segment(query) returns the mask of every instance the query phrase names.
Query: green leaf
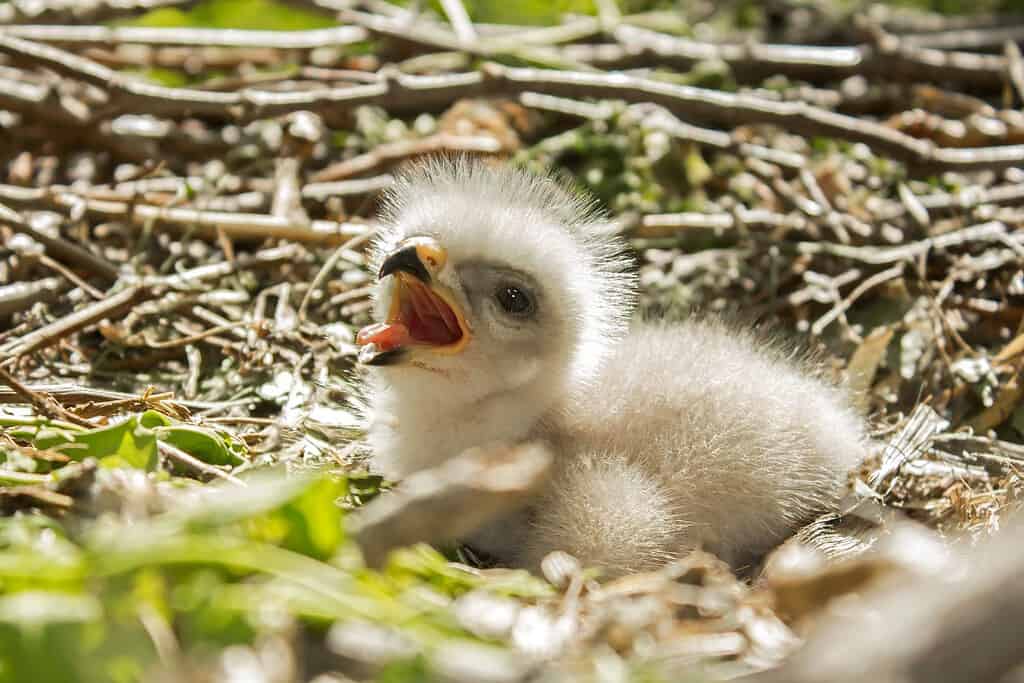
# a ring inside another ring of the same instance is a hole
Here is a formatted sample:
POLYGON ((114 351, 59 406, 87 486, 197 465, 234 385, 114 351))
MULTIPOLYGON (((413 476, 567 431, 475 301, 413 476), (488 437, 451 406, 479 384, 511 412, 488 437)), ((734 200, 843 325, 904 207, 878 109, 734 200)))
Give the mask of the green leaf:
POLYGON ((126 24, 156 27, 200 27, 232 29, 280 30, 298 30, 324 28, 338 24, 327 14, 307 11, 272 0, 205 0, 186 12, 173 8, 158 8, 126 24))
POLYGON ((687 181, 690 187, 700 187, 713 178, 713 173, 710 167, 704 159, 698 146, 693 144, 687 149, 684 160, 684 170, 687 181))
POLYGON ((75 432, 67 430, 43 429, 30 436, 24 433, 17 435, 28 438, 35 448, 56 450, 73 459, 80 460, 90 457, 99 459, 107 467, 126 466, 140 469, 153 470, 158 462, 156 435, 152 428, 169 424, 169 419, 153 410, 140 415, 131 417, 112 426, 75 432))
POLYGON ((207 463, 217 465, 238 465, 244 462, 245 446, 239 442, 231 439, 228 435, 219 433, 215 431, 190 425, 179 424, 159 429, 157 434, 161 440, 186 452, 207 463))
POLYGON ((334 555, 344 538, 342 523, 342 511, 337 500, 346 493, 345 481, 325 477, 315 481, 299 495, 275 510, 251 520, 246 524, 250 537, 271 543, 314 558, 327 559, 334 555))

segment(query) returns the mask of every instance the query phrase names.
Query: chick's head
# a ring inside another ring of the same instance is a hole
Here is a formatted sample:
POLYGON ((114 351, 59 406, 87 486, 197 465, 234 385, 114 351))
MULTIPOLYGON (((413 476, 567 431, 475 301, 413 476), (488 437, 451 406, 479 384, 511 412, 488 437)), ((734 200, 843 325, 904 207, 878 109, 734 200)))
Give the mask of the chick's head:
POLYGON ((621 244, 591 204, 550 179, 505 166, 491 166, 463 159, 436 159, 418 165, 399 176, 384 202, 382 233, 375 245, 375 262, 380 278, 376 295, 377 323, 360 331, 361 362, 378 366, 392 379, 425 372, 446 383, 445 391, 477 398, 538 382, 579 386, 588 380, 625 330, 634 300, 634 283, 621 244))

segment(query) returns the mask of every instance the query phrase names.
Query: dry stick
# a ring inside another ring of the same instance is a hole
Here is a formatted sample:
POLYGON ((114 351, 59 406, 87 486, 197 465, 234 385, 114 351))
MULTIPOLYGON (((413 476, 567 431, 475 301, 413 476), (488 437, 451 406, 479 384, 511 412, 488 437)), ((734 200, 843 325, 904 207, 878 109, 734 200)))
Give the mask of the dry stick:
POLYGON ((518 32, 513 35, 503 35, 481 39, 468 43, 462 40, 445 26, 432 22, 419 21, 408 13, 394 17, 349 10, 341 11, 339 16, 342 20, 364 27, 373 34, 419 45, 426 52, 459 52, 483 58, 492 58, 502 55, 508 55, 551 65, 584 70, 591 68, 586 64, 565 58, 550 46, 594 35, 601 31, 601 24, 596 18, 586 17, 559 26, 535 28, 518 32))
POLYGON ((52 302, 64 291, 71 287, 60 277, 49 277, 29 282, 14 282, 8 285, 0 286, 0 318, 26 310, 38 302, 52 302))
POLYGON ((31 11, 26 15, 21 12, 20 3, 11 3, 0 6, 0 24, 15 23, 23 18, 38 22, 42 18, 56 22, 100 22, 116 18, 125 14, 140 13, 159 8, 176 7, 184 9, 196 4, 198 0, 116 0, 112 2, 97 2, 85 3, 62 0, 35 0, 27 4, 31 11))
POLYGON ((984 434, 1002 424, 1012 415, 1024 396, 1024 368, 1018 367, 1013 375, 1000 390, 993 403, 966 423, 977 433, 984 434))
POLYGON ((157 440, 158 448, 164 455, 195 472, 223 479, 239 487, 246 487, 246 483, 231 474, 198 459, 184 451, 168 443, 157 440))
POLYGON ((140 100, 149 102, 147 113, 157 113, 169 110, 178 113, 191 111, 195 114, 225 114, 228 108, 239 101, 236 95, 188 89, 168 88, 133 79, 95 62, 56 48, 10 36, 0 33, 0 53, 52 69, 59 74, 82 80, 123 98, 129 103, 140 100))
POLYGON ((103 299, 104 292, 95 288, 58 262, 44 254, 39 255, 39 260, 40 264, 56 272, 84 291, 89 296, 94 299, 103 299))
POLYGON ((5 223, 16 231, 27 235, 44 246, 47 252, 54 257, 95 275, 110 283, 118 278, 118 270, 116 266, 70 241, 51 237, 29 226, 21 215, 3 204, 0 204, 0 223, 5 223))
POLYGON ((144 348, 163 349, 176 348, 187 345, 218 335, 223 332, 231 331, 237 328, 245 327, 254 328, 258 323, 250 321, 240 321, 211 328, 189 336, 163 341, 146 339, 143 335, 144 342, 126 345, 144 348))
POLYGON ((165 286, 177 289, 194 289, 197 283, 221 278, 241 270, 277 265, 283 262, 295 261, 303 252, 303 248, 293 244, 287 244, 282 246, 263 250, 253 253, 243 253, 231 261, 226 261, 200 266, 170 275, 146 280, 148 285, 155 286, 165 286))
POLYGON ((1003 57, 965 52, 952 52, 904 46, 892 36, 886 36, 880 46, 866 45, 846 47, 757 44, 715 44, 696 41, 623 24, 612 32, 619 46, 595 45, 567 46, 563 51, 568 58, 603 68, 634 68, 654 66, 689 70, 702 61, 717 60, 727 63, 738 80, 759 82, 768 76, 779 74, 810 81, 835 81, 858 75, 917 83, 923 80, 964 82, 991 88, 1001 87, 1006 69, 1006 61, 1003 57))
POLYGON ((382 166, 391 165, 412 157, 444 151, 489 154, 500 152, 503 148, 498 140, 488 135, 472 136, 451 135, 447 133, 439 133, 421 139, 400 141, 378 145, 371 151, 352 158, 331 164, 313 175, 311 179, 318 183, 339 180, 380 170, 382 166))
POLYGON ((13 391, 17 395, 32 406, 36 412, 45 416, 65 421, 74 424, 90 428, 95 426, 87 420, 67 410, 55 400, 52 396, 34 391, 20 382, 5 369, 0 368, 0 380, 9 386, 13 391))
POLYGON ((304 185, 302 189, 302 198, 317 201, 323 201, 331 197, 338 197, 367 194, 375 194, 385 189, 393 184, 395 178, 390 174, 383 174, 367 178, 330 182, 315 182, 304 185))
POLYGON ((1019 47, 1013 42, 1007 42, 1005 46, 1004 51, 1007 63, 1007 70, 1009 79, 1013 86, 1020 101, 1024 104, 1024 64, 1019 47))
POLYGON ((1019 355, 1024 354, 1024 333, 1021 333, 999 351, 993 360, 997 364, 1003 364, 1019 355))
POLYGON ((1024 25, 1018 24, 1009 26, 1004 25, 978 28, 965 28, 955 30, 903 35, 899 38, 901 43, 909 47, 921 47, 956 50, 993 48, 1003 46, 1007 43, 1015 43, 1024 41, 1024 25))
POLYGON ((195 228, 205 237, 215 237, 218 228, 233 239, 256 239, 277 238, 311 242, 327 242, 363 234, 368 228, 365 224, 315 220, 308 225, 298 224, 287 218, 257 214, 200 210, 190 208, 162 207, 135 203, 85 199, 68 193, 52 193, 47 189, 29 189, 0 184, 0 199, 29 208, 70 209, 81 205, 91 215, 103 218, 121 218, 138 225, 158 224, 183 230, 195 228))
MULTIPOLYGON (((976 187, 956 193, 944 192, 935 193, 916 197, 917 202, 927 211, 940 211, 957 209, 966 211, 985 204, 1012 204, 1024 202, 1024 184, 995 185, 987 188, 976 187)), ((893 220, 902 216, 908 211, 908 207, 902 203, 891 203, 888 210, 880 213, 875 212, 876 220, 883 221, 893 220)))
POLYGON ((477 33, 469 16, 461 0, 439 0, 442 8, 457 36, 459 40, 466 44, 471 44, 477 41, 477 33))
POLYGON ((86 106, 68 97, 61 97, 56 90, 48 85, 41 85, 8 78, 0 78, 0 108, 23 114, 32 121, 44 121, 54 125, 71 126, 81 126, 89 123, 89 113, 86 106))
POLYGON ((374 235, 376 231, 370 231, 363 235, 354 237, 338 247, 325 262, 314 278, 300 304, 298 316, 301 321, 306 320, 308 307, 315 293, 319 291, 325 281, 342 258, 345 252, 364 243, 374 235))
POLYGON ((869 290, 886 282, 902 275, 905 263, 901 262, 894 266, 875 274, 864 280, 846 297, 834 305, 832 309, 818 319, 811 327, 812 334, 819 335, 834 321, 842 315, 862 296, 869 290))
POLYGON ((151 288, 140 286, 131 286, 105 299, 93 303, 17 339, 0 349, 0 353, 5 356, 4 361, 27 354, 56 343, 75 332, 106 318, 115 317, 129 310, 136 303, 152 295, 151 288))
MULTIPOLYGON (((146 406, 146 402, 137 395, 70 384, 42 384, 38 385, 25 385, 29 390, 39 393, 49 394, 65 404, 114 403, 127 406, 146 406)), ((169 400, 173 403, 189 409, 206 410, 227 406, 244 404, 246 402, 214 402, 172 399, 173 392, 162 394, 152 394, 147 398, 151 401, 160 401, 169 400)), ((0 387, 0 403, 18 403, 21 399, 13 391, 0 387)))
POLYGON ((737 229, 743 226, 762 229, 782 229, 788 231, 804 231, 808 222, 804 217, 774 212, 769 210, 738 207, 733 213, 716 213, 684 212, 668 214, 652 214, 642 217, 640 225, 634 231, 635 236, 649 237, 675 233, 679 231, 698 229, 721 231, 737 229))
POLYGON ((245 30, 231 29, 122 27, 58 25, 14 25, 0 27, 0 34, 39 42, 72 45, 89 45, 108 46, 122 44, 136 44, 160 46, 295 49, 309 49, 347 45, 364 41, 368 38, 367 30, 357 26, 343 26, 321 29, 297 31, 245 30))
MULTIPOLYGON (((912 259, 927 253, 934 249, 945 249, 971 242, 994 242, 1001 243, 1008 238, 1006 225, 997 221, 991 221, 903 245, 891 247, 853 246, 822 242, 800 242, 796 244, 798 253, 811 255, 826 254, 874 265, 879 265, 912 259)), ((1013 235, 1018 240, 1023 236, 1013 235)))

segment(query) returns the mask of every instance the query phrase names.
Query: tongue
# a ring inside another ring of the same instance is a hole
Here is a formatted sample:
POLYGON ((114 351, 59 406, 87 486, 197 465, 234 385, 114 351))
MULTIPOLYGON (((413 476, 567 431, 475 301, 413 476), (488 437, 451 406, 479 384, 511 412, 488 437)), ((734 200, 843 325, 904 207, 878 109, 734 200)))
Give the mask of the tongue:
POLYGON ((407 344, 411 339, 408 328, 400 322, 378 323, 369 325, 361 329, 356 336, 356 343, 361 346, 371 344, 375 344, 380 351, 389 351, 407 344))

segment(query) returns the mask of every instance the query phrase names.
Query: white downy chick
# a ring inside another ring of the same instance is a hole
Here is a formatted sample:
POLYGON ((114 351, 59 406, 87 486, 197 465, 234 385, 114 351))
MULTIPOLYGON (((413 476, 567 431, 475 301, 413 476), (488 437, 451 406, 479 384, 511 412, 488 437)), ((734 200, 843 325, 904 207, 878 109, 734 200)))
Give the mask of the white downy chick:
POLYGON ((530 509, 487 527, 472 541, 485 552, 509 564, 535 568, 546 553, 562 549, 612 575, 653 568, 699 546, 738 566, 751 562, 836 501, 847 472, 864 456, 864 424, 837 389, 768 343, 714 321, 629 326, 635 305, 635 278, 624 246, 590 204, 549 179, 510 168, 461 159, 429 161, 402 175, 388 195, 382 218, 385 229, 376 246, 378 323, 359 332, 360 360, 368 366, 369 440, 380 469, 395 479, 438 464, 472 446, 540 439, 548 443, 557 461, 548 488, 530 509))

